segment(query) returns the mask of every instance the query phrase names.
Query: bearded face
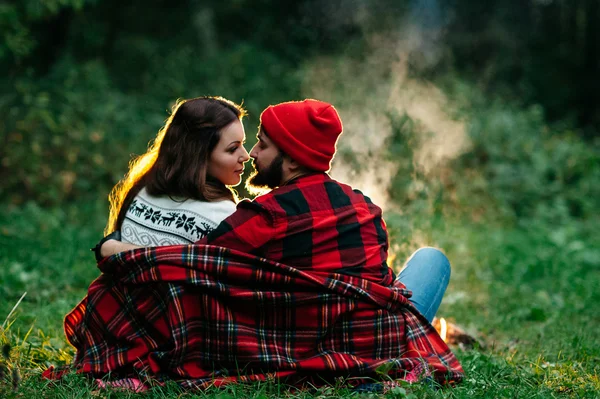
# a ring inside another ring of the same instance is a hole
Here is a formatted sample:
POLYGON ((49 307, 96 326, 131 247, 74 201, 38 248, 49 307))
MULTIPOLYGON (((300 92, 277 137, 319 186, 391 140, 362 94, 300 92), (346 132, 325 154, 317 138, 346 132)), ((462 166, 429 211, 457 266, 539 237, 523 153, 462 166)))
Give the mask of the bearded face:
POLYGON ((246 182, 246 187, 250 192, 263 191, 266 189, 274 189, 280 185, 283 177, 283 161, 284 157, 281 153, 273 159, 269 165, 260 165, 253 159, 253 166, 255 170, 246 182))

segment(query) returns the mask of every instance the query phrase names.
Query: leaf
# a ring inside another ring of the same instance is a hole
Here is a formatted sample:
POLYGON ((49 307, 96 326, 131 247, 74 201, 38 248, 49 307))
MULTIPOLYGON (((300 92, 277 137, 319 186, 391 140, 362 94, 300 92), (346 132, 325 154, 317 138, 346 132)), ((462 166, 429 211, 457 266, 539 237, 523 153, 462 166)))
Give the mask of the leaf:
POLYGON ((387 376, 391 370, 395 367, 395 363, 393 362, 387 362, 383 364, 376 368, 375 372, 378 374, 387 376))

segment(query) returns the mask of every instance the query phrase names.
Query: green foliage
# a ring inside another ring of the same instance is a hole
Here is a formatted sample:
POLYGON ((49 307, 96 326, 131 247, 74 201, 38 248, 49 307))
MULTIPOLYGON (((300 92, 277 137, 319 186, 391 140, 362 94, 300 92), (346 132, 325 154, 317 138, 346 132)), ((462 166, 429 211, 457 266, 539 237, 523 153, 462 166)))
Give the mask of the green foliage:
POLYGON ((444 23, 439 22, 438 28, 444 30, 444 36, 440 40, 445 50, 443 59, 433 67, 433 75, 442 70, 456 70, 469 80, 476 80, 483 86, 490 97, 511 97, 520 101, 527 107, 538 104, 543 105, 549 121, 573 120, 581 130, 577 133, 588 138, 598 137, 600 130, 600 111, 599 104, 600 82, 596 77, 600 69, 600 62, 595 45, 600 37, 596 26, 600 17, 600 3, 596 1, 573 2, 568 0, 543 1, 491 0, 485 3, 475 3, 469 0, 457 0, 450 2, 439 2, 444 23))
POLYGON ((16 7, 5 4, 0 4, 0 27, 4 35, 2 43, 0 46, 0 60, 11 57, 18 61, 19 60, 31 53, 36 44, 34 39, 19 17, 16 7))
MULTIPOLYGON (((584 142, 571 130, 551 127, 545 123, 540 107, 533 107, 523 110, 501 102, 495 102, 490 105, 480 101, 474 104, 469 112, 469 132, 472 142, 472 150, 464 154, 454 167, 477 181, 486 182, 477 189, 486 202, 497 204, 503 214, 523 223, 533 219, 553 224, 561 224, 594 216, 600 196, 600 186, 594 183, 600 179, 600 142, 584 142)), ((473 197, 469 186, 463 185, 469 203, 473 197)))
POLYGON ((76 65, 72 60, 64 60, 43 82, 22 78, 15 82, 15 92, 6 107, 9 117, 5 122, 7 132, 5 148, 1 151, 2 161, 2 197, 16 204, 30 199, 46 206, 83 197, 94 187, 105 189, 123 169, 112 163, 112 157, 127 154, 128 137, 142 126, 137 126, 125 132, 123 140, 117 143, 111 141, 112 132, 128 114, 128 105, 123 98, 110 84, 103 66, 94 62, 76 65))
POLYGON ((0 3, 0 30, 3 34, 0 44, 0 64, 9 65, 13 63, 20 65, 34 54, 45 41, 44 35, 49 32, 43 32, 44 24, 58 15, 80 10, 86 5, 96 4, 98 0, 22 0, 14 4, 0 3))

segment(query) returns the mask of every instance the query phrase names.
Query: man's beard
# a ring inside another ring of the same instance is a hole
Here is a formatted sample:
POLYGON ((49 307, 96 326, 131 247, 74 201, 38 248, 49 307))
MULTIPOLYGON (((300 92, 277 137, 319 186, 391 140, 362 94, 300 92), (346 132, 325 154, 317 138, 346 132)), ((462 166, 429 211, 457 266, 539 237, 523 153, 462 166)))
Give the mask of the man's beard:
POLYGON ((258 171, 254 165, 255 170, 249 178, 245 181, 245 186, 248 191, 253 194, 265 192, 269 189, 273 189, 279 186, 281 183, 283 175, 283 154, 279 154, 270 164, 269 166, 258 171))

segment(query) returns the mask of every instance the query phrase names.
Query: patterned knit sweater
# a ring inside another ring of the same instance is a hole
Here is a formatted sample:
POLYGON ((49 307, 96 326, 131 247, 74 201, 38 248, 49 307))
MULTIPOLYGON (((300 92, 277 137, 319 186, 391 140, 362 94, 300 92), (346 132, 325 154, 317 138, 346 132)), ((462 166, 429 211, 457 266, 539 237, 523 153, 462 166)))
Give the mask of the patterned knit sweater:
POLYGON ((165 196, 157 197, 149 195, 144 187, 131 203, 121 227, 122 241, 142 246, 161 246, 193 243, 203 238, 211 231, 224 219, 235 211, 236 207, 235 203, 228 200, 209 202, 187 199, 172 198, 165 196))

